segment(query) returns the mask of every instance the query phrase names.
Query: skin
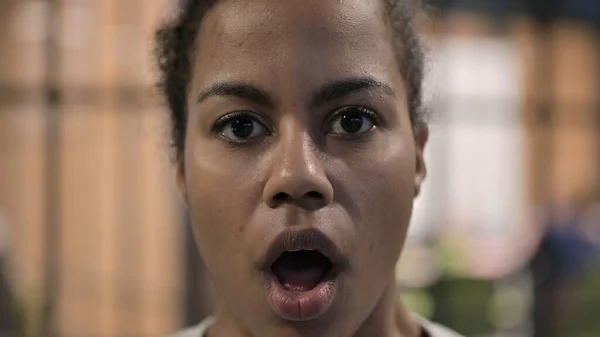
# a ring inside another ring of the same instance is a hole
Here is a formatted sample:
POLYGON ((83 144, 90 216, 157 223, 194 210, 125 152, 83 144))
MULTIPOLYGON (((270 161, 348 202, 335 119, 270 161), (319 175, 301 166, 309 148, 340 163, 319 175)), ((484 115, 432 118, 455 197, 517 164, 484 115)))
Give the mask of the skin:
POLYGON ((209 330, 209 337, 262 336, 418 336, 419 328, 398 302, 394 267, 403 247, 415 197, 425 176, 423 151, 427 138, 426 128, 414 135, 409 118, 405 85, 392 44, 392 32, 386 23, 380 1, 350 0, 339 1, 307 0, 272 1, 266 0, 230 0, 219 3, 207 15, 200 31, 188 95, 188 124, 184 150, 177 161, 176 182, 189 209, 197 245, 219 294, 216 321, 209 330), (350 262, 340 278, 335 300, 323 315, 306 322, 287 322, 275 314, 269 305, 263 280, 257 267, 275 236, 289 228, 316 228, 328 235, 350 262), (380 122, 359 140, 332 132, 341 124, 332 116, 343 106, 365 106, 379 115, 380 122), (268 132, 247 142, 236 143, 227 138, 232 128, 214 129, 217 119, 239 110, 247 111, 264 123, 268 132), (390 88, 366 88, 314 105, 314 93, 331 83, 358 77, 374 79, 390 88), (216 83, 233 82, 259 88, 271 103, 228 94, 201 96, 216 83))

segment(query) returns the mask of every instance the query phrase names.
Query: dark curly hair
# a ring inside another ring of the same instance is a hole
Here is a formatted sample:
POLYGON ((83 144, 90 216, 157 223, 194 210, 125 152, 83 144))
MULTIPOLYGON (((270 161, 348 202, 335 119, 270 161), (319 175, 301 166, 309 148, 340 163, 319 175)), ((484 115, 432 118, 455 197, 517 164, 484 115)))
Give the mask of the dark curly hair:
MULTIPOLYGON (((207 13, 220 0, 179 0, 177 11, 173 19, 162 25, 156 32, 155 38, 156 48, 155 52, 159 75, 158 85, 165 97, 169 108, 172 124, 172 144, 179 155, 184 148, 187 119, 186 104, 188 87, 192 73, 192 62, 195 43, 202 21, 207 13)), ((413 128, 415 132, 425 125, 425 113, 422 100, 422 87, 424 68, 424 53, 421 41, 413 26, 413 19, 420 6, 419 0, 383 0, 386 6, 386 15, 395 37, 394 42, 401 72, 407 84, 407 92, 409 113, 413 128)))

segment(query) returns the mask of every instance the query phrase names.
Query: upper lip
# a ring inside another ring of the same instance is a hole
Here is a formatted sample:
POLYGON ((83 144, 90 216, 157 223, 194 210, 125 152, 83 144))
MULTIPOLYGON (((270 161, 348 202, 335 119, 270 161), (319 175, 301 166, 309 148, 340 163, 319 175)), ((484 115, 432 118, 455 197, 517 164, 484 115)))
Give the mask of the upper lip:
POLYGON ((301 230, 287 230, 278 235, 271 243, 262 261, 261 266, 261 270, 268 270, 283 253, 291 251, 306 250, 315 250, 324 255, 335 267, 339 268, 345 264, 345 259, 340 250, 325 234, 318 230, 314 229, 303 229, 301 230))

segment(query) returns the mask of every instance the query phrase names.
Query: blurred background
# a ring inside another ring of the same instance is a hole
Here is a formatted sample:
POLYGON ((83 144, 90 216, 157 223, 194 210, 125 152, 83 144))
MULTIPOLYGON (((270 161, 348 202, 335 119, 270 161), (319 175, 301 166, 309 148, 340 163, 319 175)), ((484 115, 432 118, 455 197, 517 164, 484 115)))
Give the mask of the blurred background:
MULTIPOLYGON (((431 143, 426 152, 430 172, 423 192, 417 202, 407 246, 397 270, 403 300, 413 311, 447 325, 468 336, 505 337, 600 337, 600 76, 600 0, 436 0, 416 21, 429 49, 426 91, 433 112, 431 143)), ((157 336, 197 322, 211 312, 212 290, 191 238, 187 218, 173 187, 165 107, 153 86, 152 31, 169 12, 169 0, 0 0, 0 336, 106 337, 119 336, 157 336)))

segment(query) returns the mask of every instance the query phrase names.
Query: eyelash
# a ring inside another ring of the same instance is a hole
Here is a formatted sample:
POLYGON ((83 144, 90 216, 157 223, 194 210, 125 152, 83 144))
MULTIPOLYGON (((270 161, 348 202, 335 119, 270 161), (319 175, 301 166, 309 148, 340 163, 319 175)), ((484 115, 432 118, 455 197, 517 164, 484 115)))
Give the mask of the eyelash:
MULTIPOLYGON (((235 111, 219 118, 214 124, 211 131, 216 134, 220 134, 226 125, 237 118, 243 117, 247 117, 255 120, 263 126, 267 132, 267 136, 273 134, 273 129, 269 127, 270 123, 269 119, 253 112, 245 111, 235 111)), ((377 113, 371 109, 361 106, 345 106, 335 110, 326 120, 325 129, 330 128, 333 121, 341 115, 352 110, 357 110, 364 116, 370 120, 374 127, 379 126, 381 122, 378 113, 377 113)), ((348 140, 363 140, 368 138, 371 132, 367 132, 357 135, 341 135, 328 132, 327 133, 336 137, 348 140)), ((227 142, 235 146, 247 144, 249 141, 243 141, 237 142, 227 138, 227 142)))
POLYGON ((216 133, 220 132, 228 123, 238 118, 242 117, 246 117, 254 119, 258 122, 270 133, 272 133, 272 129, 268 126, 270 121, 266 118, 256 113, 247 111, 235 111, 219 118, 214 124, 211 131, 216 133))
POLYGON ((332 121, 339 117, 344 113, 354 110, 356 110, 369 119, 374 126, 378 126, 380 124, 380 120, 379 116, 376 112, 371 109, 361 106, 346 106, 336 109, 333 114, 327 119, 327 123, 324 125, 330 125, 332 121))

